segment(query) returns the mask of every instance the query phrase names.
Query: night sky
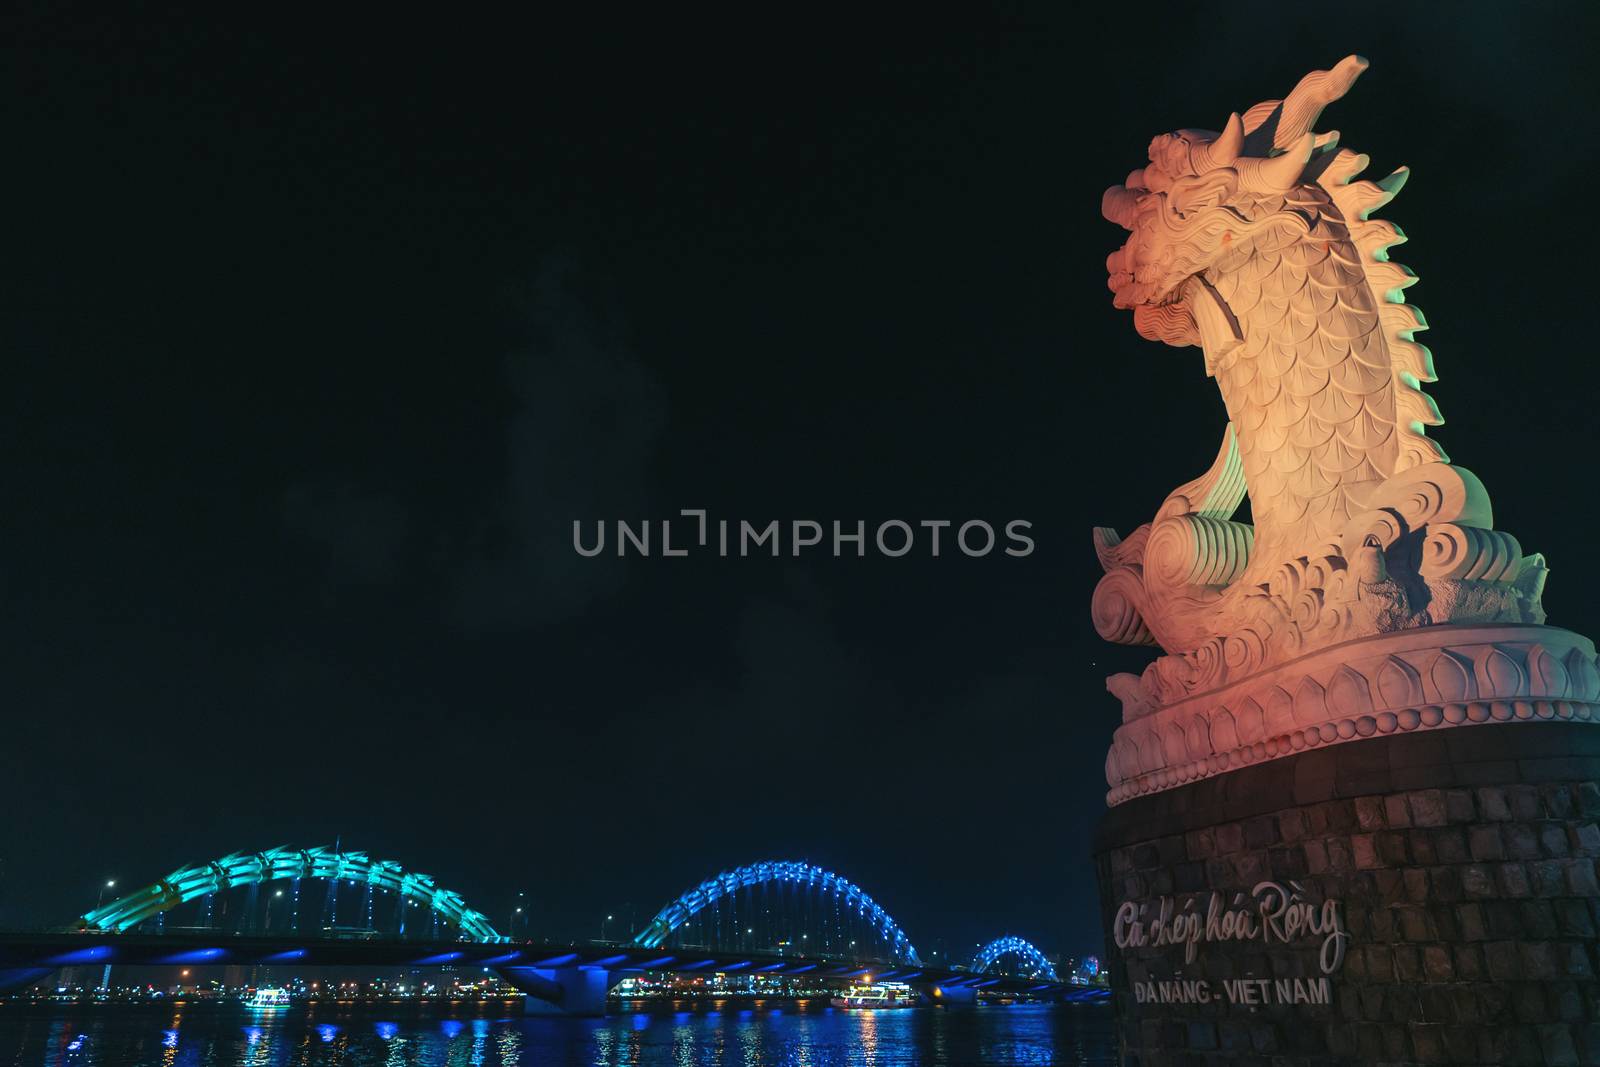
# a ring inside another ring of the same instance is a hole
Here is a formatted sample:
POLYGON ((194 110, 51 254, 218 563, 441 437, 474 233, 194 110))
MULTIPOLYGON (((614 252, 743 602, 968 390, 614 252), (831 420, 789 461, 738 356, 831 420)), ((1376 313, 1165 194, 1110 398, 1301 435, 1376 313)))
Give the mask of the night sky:
POLYGON ((637 918, 716 870, 763 858, 810 859, 860 882, 926 951, 1018 932, 1055 953, 1100 948, 1088 842, 1104 803, 1103 751, 1120 714, 1102 679, 1149 656, 1100 644, 1088 620, 1094 524, 1130 530, 1212 459, 1225 419, 1199 353, 1142 341, 1109 300, 1103 262, 1124 234, 1099 216, 1100 193, 1139 164, 1154 133, 1208 127, 1356 51, 1373 67, 1319 124, 1373 157, 1372 178, 1408 163, 1413 181, 1383 214, 1402 225, 1441 380, 1429 389, 1448 421, 1433 434, 1490 487, 1499 526, 1550 560, 1550 620, 1596 635, 1600 564, 1594 553, 1596 170, 1595 8, 1585 4, 1106 6, 1089 13, 922 25, 791 10, 697 26, 515 22, 438 12, 422 23, 258 23, 149 12, 114 19, 71 4, 30 4, 4 22, 0 442, 3 707, 0 926, 59 925, 90 905, 106 877, 130 886, 231 850, 341 842, 431 873, 495 918, 526 890, 540 935, 590 937, 608 910, 637 918), (697 506, 728 520, 1030 520, 1034 555, 849 557, 581 559, 571 549, 571 520, 670 518, 697 506))

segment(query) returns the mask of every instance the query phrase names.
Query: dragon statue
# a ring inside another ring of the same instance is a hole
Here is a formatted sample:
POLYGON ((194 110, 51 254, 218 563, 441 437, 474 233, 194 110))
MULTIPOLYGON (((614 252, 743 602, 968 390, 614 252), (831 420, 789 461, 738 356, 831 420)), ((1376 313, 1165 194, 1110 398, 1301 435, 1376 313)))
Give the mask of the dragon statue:
POLYGON ((1356 180, 1369 159, 1338 145, 1338 133, 1312 130, 1325 106, 1343 97, 1368 64, 1352 55, 1329 70, 1310 73, 1286 96, 1231 115, 1220 133, 1186 129, 1158 136, 1149 144, 1149 163, 1103 195, 1102 213, 1131 235, 1106 261, 1116 308, 1132 309, 1135 328, 1146 339, 1202 348, 1208 375, 1216 379, 1230 421, 1210 471, 1169 494, 1152 519, 1123 540, 1110 528, 1095 529, 1095 546, 1104 571, 1091 604, 1096 630, 1114 643, 1158 645, 1165 652, 1139 676, 1117 674, 1107 685, 1123 702, 1126 720, 1337 643, 1442 623, 1543 623, 1544 561, 1493 527, 1489 497, 1477 477, 1452 463, 1425 431, 1443 420, 1421 385, 1435 380, 1431 353, 1414 339, 1426 322, 1402 294, 1417 278, 1387 254, 1404 235, 1372 214, 1395 196, 1409 173, 1403 168, 1379 181, 1356 180), (1233 518, 1247 495, 1253 526, 1233 518))

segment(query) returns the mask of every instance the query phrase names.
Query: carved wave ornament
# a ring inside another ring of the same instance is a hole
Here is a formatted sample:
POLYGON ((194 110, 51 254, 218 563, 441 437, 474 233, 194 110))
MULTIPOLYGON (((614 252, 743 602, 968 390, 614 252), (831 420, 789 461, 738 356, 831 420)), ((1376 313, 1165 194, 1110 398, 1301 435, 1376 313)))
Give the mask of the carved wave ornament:
POLYGON ((1141 675, 1115 674, 1106 685, 1122 700, 1124 719, 1107 762, 1110 803, 1304 747, 1387 732, 1507 719, 1590 719, 1595 650, 1582 638, 1543 626, 1544 560, 1495 527, 1487 490, 1425 434, 1443 419, 1421 386, 1436 379, 1431 353, 1414 338, 1426 320, 1402 295, 1417 277, 1388 256, 1405 238, 1396 226, 1371 216, 1398 193, 1409 172, 1402 168, 1380 181, 1357 180, 1369 159, 1339 145, 1338 132, 1313 132, 1322 110, 1347 92, 1368 63, 1351 55, 1329 70, 1309 73, 1288 96, 1231 115, 1221 132, 1185 130, 1159 135, 1149 144, 1149 163, 1106 192, 1101 210, 1130 236, 1106 261, 1115 306, 1132 310, 1137 331, 1147 339, 1201 348, 1230 420, 1209 471, 1170 493, 1150 521, 1123 538, 1108 527, 1093 531, 1103 574, 1090 606, 1097 633, 1111 642, 1159 646, 1162 652, 1141 675), (1329 661, 1322 650, 1373 640, 1385 648, 1368 673, 1339 658, 1368 655, 1346 647, 1329 661), (1438 681, 1442 656, 1471 679, 1471 691, 1438 681), (1490 626, 1500 635, 1489 650, 1454 628, 1490 626), (1319 706, 1303 693, 1320 692, 1321 710, 1268 715, 1267 706, 1319 706), (1233 518, 1248 496, 1253 525, 1233 518))

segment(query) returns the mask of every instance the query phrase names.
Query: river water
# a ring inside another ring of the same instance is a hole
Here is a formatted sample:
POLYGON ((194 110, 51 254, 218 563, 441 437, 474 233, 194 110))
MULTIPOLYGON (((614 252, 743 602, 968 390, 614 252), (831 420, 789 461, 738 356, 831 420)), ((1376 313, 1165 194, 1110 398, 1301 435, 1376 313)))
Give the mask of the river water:
POLYGON ((302 1005, 275 1013, 253 1013, 238 1004, 0 1004, 0 1067, 535 1067, 539 1065, 593 1065, 787 1067, 976 1067, 980 1065, 1108 1064, 1114 1061, 1110 1009, 1083 1005, 1016 1005, 957 1010, 930 1007, 898 1011, 850 1012, 812 1004, 702 1005, 678 1012, 668 1006, 587 1020, 522 1015, 519 1007, 497 1003, 438 1005, 411 1002, 388 1005, 302 1005))

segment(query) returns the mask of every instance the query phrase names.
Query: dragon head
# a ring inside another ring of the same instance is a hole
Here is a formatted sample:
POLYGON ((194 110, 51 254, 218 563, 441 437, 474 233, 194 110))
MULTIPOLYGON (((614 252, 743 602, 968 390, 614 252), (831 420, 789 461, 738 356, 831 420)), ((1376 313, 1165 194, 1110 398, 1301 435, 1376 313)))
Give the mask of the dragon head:
POLYGON ((1203 305, 1217 300, 1205 276, 1223 257, 1246 249, 1261 233, 1286 225, 1307 229, 1310 219, 1292 203, 1295 188, 1315 178, 1316 163, 1336 145, 1337 133, 1318 135, 1311 131, 1324 106, 1343 96, 1368 63, 1352 54, 1329 71, 1309 73, 1285 99, 1261 102, 1242 115, 1232 114, 1221 132, 1187 129, 1159 135, 1149 144, 1149 163, 1106 191, 1101 205, 1104 216, 1131 232, 1124 245, 1108 257, 1107 266, 1114 305, 1134 311, 1135 326, 1143 337, 1176 345, 1200 344, 1209 319, 1228 314, 1203 305))

